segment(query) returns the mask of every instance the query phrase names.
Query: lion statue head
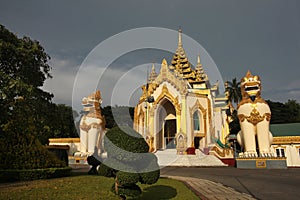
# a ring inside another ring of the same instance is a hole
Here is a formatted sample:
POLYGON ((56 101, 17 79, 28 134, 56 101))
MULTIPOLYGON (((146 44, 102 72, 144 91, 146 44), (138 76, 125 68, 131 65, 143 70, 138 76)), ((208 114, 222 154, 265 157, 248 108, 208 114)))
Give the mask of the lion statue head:
POLYGON ((255 101, 256 98, 260 97, 261 93, 261 84, 260 77, 256 75, 254 77, 248 69, 246 76, 241 79, 241 91, 243 100, 245 99, 249 99, 249 98, 253 101, 255 101))

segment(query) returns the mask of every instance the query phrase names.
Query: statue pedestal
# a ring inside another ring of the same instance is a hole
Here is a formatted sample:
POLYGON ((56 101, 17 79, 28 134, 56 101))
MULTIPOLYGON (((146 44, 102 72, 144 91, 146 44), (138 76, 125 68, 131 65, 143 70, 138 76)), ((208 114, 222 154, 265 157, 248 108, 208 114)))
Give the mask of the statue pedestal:
POLYGON ((287 169, 287 167, 286 158, 266 158, 258 157, 256 158, 237 158, 236 160, 237 168, 244 169, 287 169))

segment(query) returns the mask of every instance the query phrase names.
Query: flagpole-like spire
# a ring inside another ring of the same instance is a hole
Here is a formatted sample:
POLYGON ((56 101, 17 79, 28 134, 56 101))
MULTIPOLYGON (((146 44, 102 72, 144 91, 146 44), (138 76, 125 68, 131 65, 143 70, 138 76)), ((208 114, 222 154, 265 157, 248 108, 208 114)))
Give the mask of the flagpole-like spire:
POLYGON ((181 27, 179 27, 178 34, 178 47, 182 47, 182 31, 181 27))

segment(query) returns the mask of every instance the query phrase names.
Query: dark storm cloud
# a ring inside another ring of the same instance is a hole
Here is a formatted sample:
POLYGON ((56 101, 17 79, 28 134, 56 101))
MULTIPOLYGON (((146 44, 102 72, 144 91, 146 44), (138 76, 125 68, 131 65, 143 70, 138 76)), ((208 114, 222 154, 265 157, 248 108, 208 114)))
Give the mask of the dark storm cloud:
MULTIPOLYGON (((115 34, 132 28, 153 26, 175 29, 182 25, 183 32, 197 41, 205 48, 214 60, 225 80, 230 80, 236 76, 239 80, 249 68, 254 74, 260 75, 263 82, 263 94, 265 98, 278 101, 285 101, 290 98, 300 101, 300 91, 294 85, 299 83, 300 65, 300 5, 297 0, 246 0, 242 1, 237 0, 184 1, 174 0, 160 1, 138 0, 118 1, 114 0, 108 1, 62 1, 54 0, 50 1, 28 0, 26 1, 0 1, 0 23, 20 36, 26 35, 41 42, 52 58, 52 62, 54 78, 48 86, 53 92, 57 101, 71 104, 72 82, 81 63, 87 55, 98 43, 115 34)), ((135 64, 144 58, 150 58, 136 55, 119 61, 114 66, 123 70, 131 64, 135 64)), ((155 54, 154 59, 160 57, 155 54)), ((160 63, 161 59, 154 61, 160 63)))

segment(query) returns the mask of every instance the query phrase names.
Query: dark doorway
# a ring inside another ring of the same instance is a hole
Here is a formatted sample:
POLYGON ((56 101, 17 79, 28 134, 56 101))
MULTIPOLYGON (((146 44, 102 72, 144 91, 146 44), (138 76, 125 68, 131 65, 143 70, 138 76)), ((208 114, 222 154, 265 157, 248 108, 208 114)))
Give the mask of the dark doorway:
POLYGON ((165 144, 167 149, 176 148, 176 142, 175 138, 176 132, 176 119, 170 119, 165 121, 164 130, 164 134, 165 144))
POLYGON ((202 138, 198 137, 194 137, 194 145, 195 149, 199 149, 200 143, 200 139, 202 138))

